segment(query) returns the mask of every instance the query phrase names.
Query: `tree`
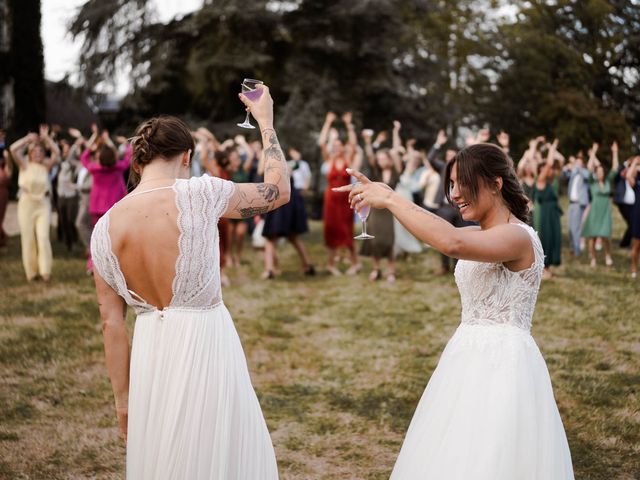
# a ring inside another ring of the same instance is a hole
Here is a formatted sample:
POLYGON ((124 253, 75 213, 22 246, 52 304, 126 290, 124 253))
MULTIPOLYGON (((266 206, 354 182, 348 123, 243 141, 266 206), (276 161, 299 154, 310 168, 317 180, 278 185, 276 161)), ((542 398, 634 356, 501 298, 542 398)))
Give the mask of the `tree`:
POLYGON ((501 26, 495 43, 501 46, 501 61, 506 67, 501 70, 490 106, 487 110, 487 119, 500 128, 508 129, 512 134, 514 144, 522 150, 529 138, 541 134, 560 137, 565 151, 573 152, 585 148, 594 141, 607 144, 615 140, 628 149, 631 141, 631 124, 637 124, 640 97, 633 91, 638 89, 638 56, 624 50, 630 42, 639 42, 630 35, 630 29, 640 21, 640 8, 631 9, 633 1, 608 2, 603 0, 546 2, 538 0, 522 3, 515 23, 501 26), (635 69, 635 79, 628 69, 635 69))
POLYGON ((11 17, 11 61, 9 70, 13 79, 14 107, 14 118, 12 128, 12 133, 21 135, 28 131, 37 131, 38 125, 44 121, 46 112, 44 75, 44 62, 42 42, 40 34, 40 27, 41 17, 39 0, 9 0, 9 10, 11 17))

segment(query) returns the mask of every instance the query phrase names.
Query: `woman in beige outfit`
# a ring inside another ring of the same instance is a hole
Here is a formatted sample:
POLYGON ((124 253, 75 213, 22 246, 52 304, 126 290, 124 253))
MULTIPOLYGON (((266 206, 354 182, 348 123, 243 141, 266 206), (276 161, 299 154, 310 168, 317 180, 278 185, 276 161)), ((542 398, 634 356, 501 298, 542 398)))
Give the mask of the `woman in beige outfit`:
POLYGON ((20 195, 18 203, 18 218, 21 235, 22 258, 26 276, 29 281, 33 280, 39 275, 45 281, 49 281, 51 276, 52 262, 52 250, 49 237, 51 218, 51 205, 49 197, 51 188, 49 177, 49 173, 53 166, 59 161, 60 155, 59 148, 49 135, 49 130, 47 126, 40 126, 40 135, 31 133, 13 143, 10 148, 11 154, 15 163, 19 170, 18 184, 20 188, 20 195), (51 152, 50 157, 46 157, 46 148, 51 152), (25 148, 27 153, 25 157, 25 148))

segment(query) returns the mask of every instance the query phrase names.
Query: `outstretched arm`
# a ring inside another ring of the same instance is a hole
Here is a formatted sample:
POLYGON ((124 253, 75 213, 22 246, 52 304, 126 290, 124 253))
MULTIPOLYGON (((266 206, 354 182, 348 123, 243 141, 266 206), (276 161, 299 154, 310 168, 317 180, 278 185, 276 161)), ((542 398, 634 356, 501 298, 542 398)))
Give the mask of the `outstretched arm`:
POLYGON ((529 234, 520 227, 505 224, 486 230, 467 228, 456 228, 445 220, 423 209, 396 193, 385 184, 372 182, 359 172, 349 170, 350 173, 361 183, 338 188, 337 191, 350 191, 350 197, 353 206, 359 199, 358 195, 362 194, 363 202, 375 208, 387 208, 400 222, 408 230, 417 238, 450 257, 486 262, 513 263, 524 261, 526 268, 533 260, 533 252, 529 234))
POLYGON ((223 216, 229 218, 248 218, 265 213, 286 204, 290 197, 290 179, 286 159, 283 153, 273 126, 273 104, 268 87, 257 86, 264 89, 262 96, 254 104, 243 95, 240 97, 259 124, 263 143, 264 183, 242 183, 236 184, 236 189, 230 200, 223 216))
POLYGON ((98 272, 94 270, 94 278, 100 313, 102 322, 103 338, 107 371, 112 385, 118 422, 122 435, 126 440, 127 434, 130 353, 129 344, 129 338, 125 324, 126 312, 126 305, 122 298, 105 282, 98 272))
POLYGON ((58 146, 49 135, 49 127, 46 125, 40 125, 40 137, 50 151, 52 155, 44 163, 45 167, 50 171, 60 160, 60 151, 58 146))

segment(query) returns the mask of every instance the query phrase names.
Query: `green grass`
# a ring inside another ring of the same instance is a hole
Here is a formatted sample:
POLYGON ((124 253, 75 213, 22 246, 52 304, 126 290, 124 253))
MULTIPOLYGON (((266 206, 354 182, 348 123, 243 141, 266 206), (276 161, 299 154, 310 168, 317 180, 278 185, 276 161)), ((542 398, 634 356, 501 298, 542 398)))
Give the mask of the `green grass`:
MULTIPOLYGON (((460 306, 454 279, 433 276, 440 260, 433 251, 399 262, 398 281, 393 287, 381 282, 372 285, 366 278, 370 265, 365 259, 365 271, 357 277, 304 277, 291 246, 280 248, 283 275, 272 281, 258 281, 261 265, 259 253, 246 250, 243 266, 229 273, 233 284, 223 294, 236 324, 247 356, 249 367, 274 443, 282 479, 387 479, 416 405, 446 343, 459 322, 460 306)), ((0 478, 66 479, 71 478, 123 478, 125 448, 117 432, 111 392, 103 361, 101 331, 91 278, 84 276, 83 259, 56 246, 53 284, 27 284, 22 275, 18 238, 12 238, 8 249, 0 253, 0 478)), ((532 331, 547 362, 572 453, 576 479, 640 479, 640 283, 628 280, 629 251, 614 250, 615 267, 590 269, 586 256, 576 261, 565 250, 557 278, 542 285, 532 331)), ((321 266, 325 258, 319 223, 306 238, 316 265, 321 266)), ((619 238, 620 219, 616 216, 616 233, 619 238)))

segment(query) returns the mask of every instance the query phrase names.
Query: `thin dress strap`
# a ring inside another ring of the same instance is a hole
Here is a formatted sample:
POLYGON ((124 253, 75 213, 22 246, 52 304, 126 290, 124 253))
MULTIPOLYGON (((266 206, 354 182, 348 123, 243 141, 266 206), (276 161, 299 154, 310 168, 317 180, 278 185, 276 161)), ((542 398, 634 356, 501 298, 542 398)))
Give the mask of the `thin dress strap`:
POLYGON ((160 190, 169 189, 173 189, 175 184, 174 185, 159 187, 146 190, 138 192, 131 193, 129 194, 125 197, 123 198, 129 198, 131 197, 140 195, 160 190))

